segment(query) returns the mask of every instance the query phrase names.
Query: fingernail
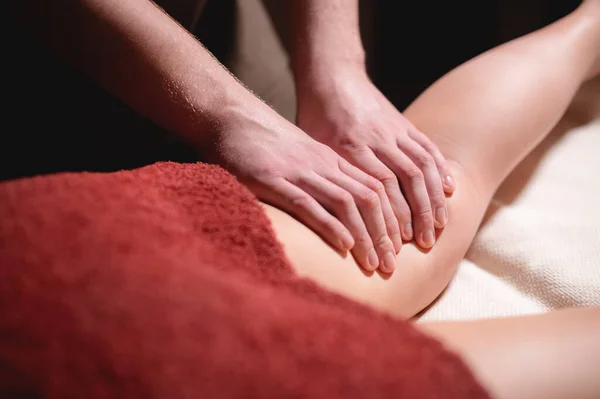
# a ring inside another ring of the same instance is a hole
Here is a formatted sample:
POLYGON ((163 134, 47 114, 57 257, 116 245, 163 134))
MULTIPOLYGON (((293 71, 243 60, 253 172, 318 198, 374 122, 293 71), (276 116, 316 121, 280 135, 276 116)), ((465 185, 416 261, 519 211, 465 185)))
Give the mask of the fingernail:
POLYGON ((369 252, 368 255, 367 260, 371 270, 375 270, 378 266, 379 264, 379 260, 377 255, 375 249, 372 248, 369 252))
POLYGON ((413 238, 413 234, 412 225, 409 223, 404 226, 404 233, 407 240, 411 240, 413 238))
POLYGON ((455 190, 456 186, 454 181, 452 177, 448 175, 443 179, 443 183, 446 187, 452 191, 455 190))
POLYGON ((400 234, 398 233, 397 233, 392 236, 392 241, 396 252, 399 252, 402 246, 402 239, 400 234))
POLYGON ((426 230, 422 235, 422 241, 426 248, 430 248, 434 245, 435 241, 435 238, 433 230, 426 230))
POLYGON ((439 223, 440 227, 444 227, 447 222, 447 213, 445 208, 443 207, 438 207, 436 211, 436 222, 439 223))
POLYGON ((384 268, 386 272, 392 272, 395 268, 396 265, 395 258, 394 254, 392 252, 388 252, 384 255, 383 268, 384 268))
POLYGON ((351 235, 347 232, 343 232, 340 239, 341 247, 342 249, 347 250, 351 249, 354 245, 354 240, 351 235))

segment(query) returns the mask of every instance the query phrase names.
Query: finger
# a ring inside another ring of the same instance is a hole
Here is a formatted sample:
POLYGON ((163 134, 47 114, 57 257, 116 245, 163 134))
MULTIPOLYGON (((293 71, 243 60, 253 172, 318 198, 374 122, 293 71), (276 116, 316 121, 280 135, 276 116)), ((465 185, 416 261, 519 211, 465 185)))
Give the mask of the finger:
POLYGON ((433 157, 418 144, 413 141, 407 140, 402 142, 402 149, 423 173, 434 217, 434 226, 437 228, 443 228, 447 222, 448 216, 444 191, 439 173, 433 157))
POLYGON ((298 186, 312 196, 320 203, 331 213, 335 215, 346 227, 351 233, 354 238, 355 245, 352 249, 352 253, 357 261, 365 270, 372 271, 376 269, 379 265, 379 259, 371 238, 352 195, 347 191, 330 181, 316 174, 309 174, 298 181, 298 186))
POLYGON ((277 180, 266 184, 256 190, 254 190, 261 199, 285 211, 295 217, 314 231, 331 245, 339 250, 344 252, 351 249, 354 245, 354 240, 349 230, 335 217, 324 209, 314 198, 297 186, 284 179, 277 179, 277 180))
POLYGON ((366 226, 376 251, 379 261, 377 266, 388 272, 394 271, 396 264, 396 258, 393 244, 387 234, 386 227, 382 212, 378 194, 356 180, 343 173, 339 173, 338 175, 330 176, 330 181, 339 186, 351 194, 366 226))
POLYGON ((408 135, 411 138, 425 149, 433 158, 437 166, 440 175, 442 179, 443 188, 446 193, 451 194, 455 191, 456 185, 449 167, 445 158, 437 146, 424 134, 415 130, 409 130, 408 135))
MULTIPOLYGON (((368 231, 373 243, 379 259, 379 268, 385 272, 391 272, 395 269, 396 263, 395 249, 387 233, 387 227, 384 219, 381 202, 377 192, 362 184, 360 180, 374 179, 358 169, 346 163, 345 169, 351 169, 353 174, 361 176, 357 179, 355 179, 345 173, 341 173, 329 176, 329 180, 348 192, 352 195, 368 231)), ((339 163, 345 163, 343 159, 339 163)), ((381 183, 377 182, 381 187, 381 183)), ((379 191, 383 191, 382 187, 379 191)))
POLYGON ((420 246, 424 248, 431 248, 435 241, 433 215, 423 172, 416 166, 412 160, 399 149, 390 149, 385 155, 386 163, 394 172, 399 177, 404 194, 408 200, 411 210, 414 232, 415 242, 420 246))
MULTIPOLYGON (((365 165, 372 166, 373 170, 372 176, 381 181, 385 187, 387 193, 392 205, 393 210, 400 226, 401 235, 403 240, 408 241, 412 240, 413 236, 413 231, 411 210, 405 196, 402 192, 399 185, 398 178, 388 165, 389 157, 386 157, 385 154, 375 154, 371 152, 366 152, 361 155, 360 162, 365 165)), ((371 174, 370 169, 363 169, 371 174)))
MULTIPOLYGON (((401 193, 396 176, 380 161, 376 157, 372 151, 367 150, 354 155, 352 160, 358 167, 352 165, 344 160, 340 164, 340 168, 344 173, 358 181, 370 189, 378 193, 387 230, 388 235, 392 241, 396 252, 400 251, 402 244, 402 237, 400 233, 399 223, 390 201, 392 196, 400 196, 407 210, 408 206, 401 193), (387 191, 392 192, 390 196, 387 191)), ((410 212, 407 219, 410 223, 410 212)))

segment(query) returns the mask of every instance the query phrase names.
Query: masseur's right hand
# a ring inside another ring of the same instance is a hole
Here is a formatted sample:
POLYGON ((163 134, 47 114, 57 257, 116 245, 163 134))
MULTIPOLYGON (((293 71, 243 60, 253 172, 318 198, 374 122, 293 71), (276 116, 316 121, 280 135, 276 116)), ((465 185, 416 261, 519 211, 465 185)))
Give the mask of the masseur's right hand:
POLYGON ((18 18, 31 26, 30 30, 70 62, 142 115, 171 132, 197 145, 236 175, 262 199, 288 211, 313 229, 335 247, 344 250, 351 248, 356 260, 368 271, 380 266, 387 271, 395 264, 395 250, 388 236, 398 232, 398 225, 381 184, 345 161, 329 148, 317 142, 280 116, 240 84, 198 41, 150 0, 105 0, 83 1, 61 0, 30 0, 17 3, 18 18), (41 34, 50 31, 52 35, 41 34))
POLYGON ((380 182, 349 163, 327 146, 316 141, 258 100, 253 106, 223 111, 228 116, 221 119, 218 133, 211 145, 207 155, 235 175, 262 200, 280 208, 291 214, 311 228, 334 247, 342 251, 350 250, 359 264, 368 271, 379 269, 384 272, 391 272, 395 267, 396 249, 389 237, 399 233, 399 226, 383 187, 380 182))

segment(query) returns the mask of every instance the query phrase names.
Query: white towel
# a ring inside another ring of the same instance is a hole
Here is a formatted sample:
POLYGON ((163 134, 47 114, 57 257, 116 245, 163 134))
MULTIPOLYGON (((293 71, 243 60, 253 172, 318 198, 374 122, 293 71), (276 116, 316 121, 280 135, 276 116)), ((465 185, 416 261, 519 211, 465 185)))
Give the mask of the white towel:
POLYGON ((475 240, 445 293, 424 313, 420 320, 449 320, 493 317, 539 313, 558 308, 581 306, 600 306, 600 78, 584 86, 559 124, 544 142, 518 166, 498 190, 475 240))

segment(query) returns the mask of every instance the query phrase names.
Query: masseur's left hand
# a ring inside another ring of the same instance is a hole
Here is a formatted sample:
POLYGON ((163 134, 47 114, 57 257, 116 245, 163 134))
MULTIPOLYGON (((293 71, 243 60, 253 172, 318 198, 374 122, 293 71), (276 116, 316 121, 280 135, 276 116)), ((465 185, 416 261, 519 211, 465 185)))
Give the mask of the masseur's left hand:
POLYGON ((384 185, 400 227, 403 239, 408 241, 414 237, 419 246, 430 249, 435 243, 435 229, 444 227, 448 219, 445 193, 453 193, 455 185, 444 157, 436 146, 395 108, 373 84, 362 66, 347 67, 325 68, 320 71, 312 71, 309 77, 297 83, 298 116, 297 123, 300 128, 317 140, 329 146, 354 165, 381 181, 384 185))

